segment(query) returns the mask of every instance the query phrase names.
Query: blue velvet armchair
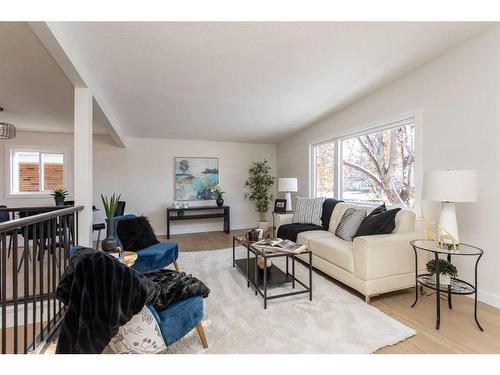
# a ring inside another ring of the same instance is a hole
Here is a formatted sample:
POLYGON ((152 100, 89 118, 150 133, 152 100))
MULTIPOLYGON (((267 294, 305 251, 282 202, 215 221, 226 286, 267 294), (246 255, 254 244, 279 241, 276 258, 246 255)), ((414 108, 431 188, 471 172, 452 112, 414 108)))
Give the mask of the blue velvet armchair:
POLYGON ((166 345, 169 346, 184 336, 196 327, 203 348, 208 348, 203 326, 201 322, 204 316, 204 305, 202 296, 196 296, 176 302, 164 310, 159 312, 151 305, 146 306, 155 318, 157 322, 166 345))
MULTIPOLYGON (((161 242, 154 245, 137 251, 138 258, 133 266, 134 269, 140 272, 147 272, 166 267, 172 263, 177 271, 180 271, 176 261, 178 257, 178 246, 176 242, 161 242)), ((118 225, 122 221, 129 220, 137 218, 137 216, 133 214, 126 214, 128 215, 118 216, 114 218, 115 225, 118 225)), ((123 246, 118 235, 117 236, 118 245, 123 249, 123 246)))
MULTIPOLYGON (((204 315, 204 304, 202 296, 197 296, 181 300, 158 312, 152 305, 145 305, 149 310, 155 319, 157 323, 166 346, 169 346, 184 336, 196 327, 203 348, 208 348, 208 346, 202 323, 204 315)), ((70 249, 69 255, 72 256, 83 247, 81 246, 75 246, 70 249)))

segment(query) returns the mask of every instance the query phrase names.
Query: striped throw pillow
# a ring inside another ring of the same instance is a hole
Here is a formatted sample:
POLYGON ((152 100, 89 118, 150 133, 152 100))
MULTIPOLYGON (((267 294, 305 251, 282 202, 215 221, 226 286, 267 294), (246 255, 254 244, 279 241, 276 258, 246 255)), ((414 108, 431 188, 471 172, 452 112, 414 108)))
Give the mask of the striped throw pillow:
POLYGON ((295 212, 293 218, 293 223, 308 224, 322 225, 321 221, 323 202, 325 198, 307 198, 297 197, 296 206, 295 212))
POLYGON ((345 212, 340 221, 335 231, 335 235, 340 238, 347 241, 353 241, 353 238, 367 214, 365 210, 360 209, 348 208, 345 212))

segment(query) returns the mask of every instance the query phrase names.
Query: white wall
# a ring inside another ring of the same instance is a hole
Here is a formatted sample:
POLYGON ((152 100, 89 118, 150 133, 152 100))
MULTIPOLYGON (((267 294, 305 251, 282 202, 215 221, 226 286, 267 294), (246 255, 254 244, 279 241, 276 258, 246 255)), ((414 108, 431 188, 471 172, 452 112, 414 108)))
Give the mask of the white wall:
MULTIPOLYGON (((117 147, 109 136, 93 136, 93 188, 94 204, 101 210, 94 213, 94 222, 103 222, 104 212, 101 201, 100 194, 122 193, 122 199, 126 201, 126 212, 140 214, 149 217, 156 233, 161 235, 166 233, 166 209, 174 200, 174 156, 197 156, 218 157, 219 161, 221 186, 226 193, 224 197, 226 204, 231 206, 231 229, 251 228, 258 225, 258 216, 252 204, 244 199, 243 187, 250 165, 253 161, 267 159, 272 167, 274 175, 276 171, 277 159, 276 145, 247 143, 131 138, 127 139, 127 148, 117 147)), ((72 154, 73 134, 26 132, 20 131, 14 140, 5 142, 1 145, 43 146, 64 146, 69 148, 72 154)), ((4 146, 0 150, 0 203, 12 207, 46 205, 54 205, 53 197, 39 198, 5 198, 5 159, 4 146)), ((222 219, 207 219, 172 223, 171 234, 222 230, 222 219)), ((215 206, 215 202, 190 202, 190 205, 211 204, 215 206)), ((72 182, 73 166, 71 162, 69 170, 69 178, 72 182)))
MULTIPOLYGON (((29 146, 50 147, 61 147, 67 149, 69 160, 67 160, 69 166, 68 171, 67 181, 70 182, 66 187, 72 195, 73 167, 72 161, 73 149, 73 134, 55 133, 29 132, 23 131, 18 131, 15 139, 12 140, 0 141, 0 203, 12 207, 19 207, 47 205, 54 205, 54 200, 51 196, 46 197, 26 198, 6 198, 6 178, 8 171, 6 170, 8 161, 6 158, 6 148, 9 146, 29 146)), ((71 195, 68 199, 72 199, 71 195)))
MULTIPOLYGON (((105 136, 95 136, 94 141, 94 202, 100 207, 100 194, 122 193, 122 199, 126 201, 126 212, 143 214, 149 218, 156 233, 166 234, 166 209, 174 200, 174 158, 178 156, 219 157, 219 162, 221 186, 225 192, 225 204, 231 206, 231 229, 235 229, 255 227, 258 223, 258 216, 251 203, 244 199, 244 182, 248 173, 248 169, 253 161, 268 159, 275 174, 277 161, 276 146, 268 144, 158 139, 136 138, 127 138, 127 148, 119 148, 114 146, 110 138, 105 136)), ((205 219, 172 223, 171 234, 222 230, 222 219, 205 219)), ((202 201, 195 204, 208 204, 202 201)), ((104 213, 100 211, 102 218, 104 213)), ((214 202, 209 202, 215 206, 214 202)))
MULTIPOLYGON (((327 139, 337 132, 361 127, 414 110, 423 110, 422 155, 423 170, 444 169, 477 169, 479 183, 479 201, 475 203, 458 204, 458 215, 461 241, 481 246, 486 251, 479 268, 479 286, 481 300, 500 307, 500 251, 498 239, 500 203, 499 197, 500 111, 500 27, 496 27, 447 53, 407 75, 312 126, 286 139, 278 145, 278 176, 299 177, 299 194, 308 195, 309 143, 323 139, 327 139)), ((471 265, 458 261, 460 276, 471 279, 471 265)))

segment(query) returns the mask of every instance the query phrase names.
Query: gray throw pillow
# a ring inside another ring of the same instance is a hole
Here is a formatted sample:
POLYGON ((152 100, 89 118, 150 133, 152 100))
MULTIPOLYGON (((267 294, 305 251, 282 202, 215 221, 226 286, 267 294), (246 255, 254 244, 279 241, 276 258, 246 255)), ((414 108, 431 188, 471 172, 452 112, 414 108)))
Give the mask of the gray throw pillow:
POLYGON ((323 202, 325 198, 307 198, 297 197, 296 207, 292 222, 294 223, 307 224, 314 224, 320 226, 322 225, 321 218, 322 214, 323 202))
POLYGON ((347 241, 352 241, 358 229, 365 218, 367 214, 365 210, 360 209, 348 208, 342 217, 335 231, 335 235, 340 238, 347 241))

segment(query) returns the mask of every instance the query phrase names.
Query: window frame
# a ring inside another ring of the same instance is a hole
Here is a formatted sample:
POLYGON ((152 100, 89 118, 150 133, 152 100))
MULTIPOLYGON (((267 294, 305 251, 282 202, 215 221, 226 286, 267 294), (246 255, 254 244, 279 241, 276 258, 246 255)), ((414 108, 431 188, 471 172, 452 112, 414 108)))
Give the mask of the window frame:
POLYGON ((5 147, 5 175, 6 177, 4 198, 46 198, 51 196, 50 191, 30 192, 14 192, 14 182, 13 178, 14 172, 13 166, 14 160, 14 154, 17 152, 37 152, 41 154, 63 154, 63 186, 68 192, 70 198, 73 194, 72 177, 70 176, 71 155, 71 150, 69 147, 59 146, 32 146, 10 145, 5 147))
MULTIPOLYGON (((309 152, 310 169, 309 178, 309 197, 316 197, 316 182, 315 147, 325 143, 334 143, 335 156, 334 185, 333 190, 334 194, 334 198, 342 200, 343 190, 343 178, 344 174, 343 161, 343 141, 357 136, 390 129, 398 126, 397 123, 413 118, 414 122, 414 148, 415 164, 414 168, 415 180, 415 199, 413 207, 404 207, 419 213, 421 205, 421 200, 420 196, 422 180, 422 133, 423 109, 419 109, 414 111, 402 114, 380 121, 375 122, 371 124, 337 132, 326 138, 310 143, 309 152)), ((377 206, 376 203, 367 202, 360 203, 369 206, 377 206)), ((392 205, 385 204, 388 206, 397 207, 392 205)))

